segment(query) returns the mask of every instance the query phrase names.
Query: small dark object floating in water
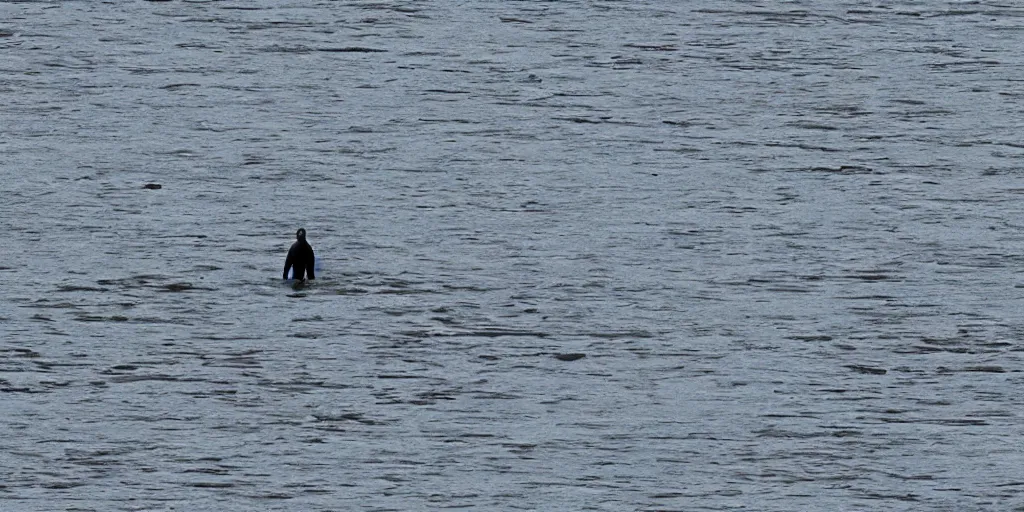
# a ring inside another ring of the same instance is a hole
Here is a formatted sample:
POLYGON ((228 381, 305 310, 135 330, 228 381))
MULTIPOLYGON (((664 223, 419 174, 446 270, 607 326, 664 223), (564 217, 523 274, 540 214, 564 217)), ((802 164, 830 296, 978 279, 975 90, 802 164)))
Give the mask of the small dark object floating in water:
POLYGON ((566 353, 564 354, 555 354, 554 357, 559 360, 564 361, 574 361, 586 357, 586 355, 582 353, 566 353))
POLYGON ((146 183, 143 188, 153 190, 157 190, 162 188, 162 184, 152 183, 146 183))

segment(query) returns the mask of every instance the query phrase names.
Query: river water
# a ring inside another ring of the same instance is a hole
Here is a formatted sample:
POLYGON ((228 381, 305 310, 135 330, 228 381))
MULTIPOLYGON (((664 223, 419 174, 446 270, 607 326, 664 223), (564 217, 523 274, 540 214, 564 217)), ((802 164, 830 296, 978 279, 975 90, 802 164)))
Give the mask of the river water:
POLYGON ((746 0, 406 1, 195 0, 158 2, 20 1, 0 2, 0 258, 0 508, 4 511, 395 511, 447 509, 569 511, 1024 510, 1024 421, 1020 391, 1024 329, 1024 142, 1024 9, 1011 2, 746 0), (298 227, 305 227, 322 266, 315 282, 302 288, 279 280, 284 257, 298 227))

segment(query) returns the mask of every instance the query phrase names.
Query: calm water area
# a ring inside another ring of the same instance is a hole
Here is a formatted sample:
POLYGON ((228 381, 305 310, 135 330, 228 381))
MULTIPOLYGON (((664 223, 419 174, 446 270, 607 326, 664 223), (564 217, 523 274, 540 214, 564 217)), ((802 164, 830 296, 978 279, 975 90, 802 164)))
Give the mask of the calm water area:
POLYGON ((526 0, 291 0, 57 1, 0 1, 0 343, 0 511, 423 511, 447 509, 573 511, 1024 511, 1024 52, 1024 7, 1009 1, 526 0), (321 265, 315 281, 302 286, 280 280, 284 257, 298 227, 304 227, 321 265))

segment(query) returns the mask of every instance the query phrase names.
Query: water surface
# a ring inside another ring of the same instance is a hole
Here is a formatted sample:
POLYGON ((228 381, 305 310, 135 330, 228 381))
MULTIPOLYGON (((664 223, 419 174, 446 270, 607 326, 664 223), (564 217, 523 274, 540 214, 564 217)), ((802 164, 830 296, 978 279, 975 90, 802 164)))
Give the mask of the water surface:
POLYGON ((162 2, 8 2, 0 4, 0 225, 8 237, 0 249, 0 508, 6 511, 351 510, 1003 510, 1024 507, 1021 438, 1022 236, 1022 8, 999 2, 520 1, 295 2, 197 0, 162 2), (315 284, 296 288, 277 279, 296 228, 305 227, 323 265, 315 284))

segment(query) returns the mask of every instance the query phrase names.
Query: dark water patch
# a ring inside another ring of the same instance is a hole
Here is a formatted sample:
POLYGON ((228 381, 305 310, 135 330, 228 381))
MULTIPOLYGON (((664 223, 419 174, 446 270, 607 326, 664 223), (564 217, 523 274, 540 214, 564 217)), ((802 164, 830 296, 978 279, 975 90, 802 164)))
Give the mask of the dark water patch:
POLYGON ((354 387, 356 385, 317 379, 310 379, 275 380, 259 380, 260 385, 288 391, 307 392, 317 390, 346 389, 354 387))
POLYGON ((148 286, 158 286, 153 283, 159 283, 173 278, 169 276, 150 274, 144 274, 127 278, 113 279, 101 279, 96 282, 102 286, 115 286, 125 288, 134 288, 148 286))
POLYGON ((174 293, 197 290, 206 291, 214 291, 214 288, 200 287, 188 282, 178 282, 159 286, 158 290, 162 292, 170 292, 174 293))
POLYGON ((796 121, 787 123, 787 126, 809 130, 832 131, 840 129, 835 126, 809 121, 796 121))
MULTIPOLYGON (((168 234, 164 235, 160 235, 153 237, 159 239, 203 239, 208 238, 208 235, 202 234, 168 234)), ((194 267, 197 270, 218 270, 219 267, 208 265, 198 265, 194 267)))
POLYGON ((863 271, 865 272, 854 274, 849 274, 841 276, 841 278, 865 281, 878 281, 899 279, 891 275, 874 271, 863 271))
POLYGON ((569 117, 558 117, 552 118, 556 120, 567 121, 574 123, 581 124, 602 124, 604 121, 600 119, 595 119, 577 116, 573 116, 569 117))
POLYGON ((188 482, 183 485, 191 487, 199 488, 204 489, 227 489, 237 487, 243 485, 235 482, 188 482))
POLYGON ((161 382, 205 382, 204 379, 197 378, 183 377, 164 374, 150 374, 148 375, 115 375, 107 379, 107 382, 116 383, 128 383, 152 381, 161 382))
POLYGON ((342 47, 321 47, 315 48, 315 51, 333 53, 386 53, 390 50, 384 49, 367 47, 351 46, 346 46, 342 47))
POLYGON ((87 364, 67 362, 59 362, 49 361, 33 360, 32 363, 38 368, 43 371, 44 371, 59 367, 88 367, 92 365, 87 364))
POLYGON ((653 332, 645 330, 627 330, 623 331, 593 332, 582 333, 582 335, 594 338, 612 340, 633 338, 644 339, 653 338, 656 336, 653 332))
POLYGON ((245 496, 250 499, 259 500, 291 500, 296 498, 297 496, 291 493, 277 492, 265 492, 257 494, 245 496))
POLYGON ((416 395, 417 399, 408 401, 415 405, 428 405, 436 403, 437 400, 444 400, 449 401, 456 400, 461 393, 461 389, 456 391, 432 391, 417 393, 416 395))
POLYGON ((1007 371, 1004 367, 996 365, 980 365, 976 366, 970 366, 964 367, 963 371, 967 372, 988 373, 1006 373, 1007 371))
POLYGON ((80 322, 128 322, 131 318, 121 315, 112 315, 106 316, 102 315, 82 314, 77 314, 74 319, 80 322))
POLYGON ((166 318, 147 316, 136 316, 127 320, 131 323, 140 324, 156 324, 179 325, 184 325, 186 326, 195 325, 194 321, 187 318, 166 318))
POLYGON ((38 358, 43 355, 38 352, 32 349, 20 348, 0 348, 0 353, 6 353, 6 357, 21 358, 38 358))
POLYGON ((202 357, 203 361, 202 366, 207 367, 245 368, 258 368, 262 367, 261 362, 255 358, 250 356, 233 356, 231 357, 214 357, 216 358, 202 357))
POLYGON ((631 43, 627 43, 622 45, 627 48, 632 48, 647 51, 674 52, 679 50, 675 44, 653 44, 631 43))
POLYGON ((128 455, 138 450, 134 447, 120 446, 107 446, 103 447, 83 449, 79 448, 66 448, 64 451, 65 458, 70 461, 75 461, 90 460, 103 457, 128 455))
POLYGON ((543 332, 502 328, 486 328, 484 329, 449 331, 404 331, 398 334, 420 338, 456 338, 475 337, 488 338, 511 337, 525 337, 546 338, 550 336, 550 333, 543 332))
MULTIPOLYGON (((262 338, 251 336, 227 335, 215 334, 199 333, 192 336, 197 340, 218 341, 236 341, 240 342, 249 341, 254 341, 262 338)), ((181 352, 181 354, 190 355, 201 355, 199 352, 181 352)), ((247 355, 247 353, 243 353, 242 355, 247 355)))
POLYGON ((470 393, 470 398, 478 400, 518 400, 524 398, 523 396, 515 394, 491 391, 479 391, 470 393))
POLYGON ((820 342, 828 341, 832 341, 834 338, 828 335, 795 335, 786 337, 789 339, 800 341, 811 342, 822 341, 820 342))
POLYGON ((586 354, 582 353, 562 353, 558 354, 554 354, 553 357, 558 360, 563 361, 569 362, 578 360, 586 357, 586 354))
POLYGON ((985 426, 989 425, 988 421, 980 419, 964 418, 907 418, 885 417, 880 417, 875 419, 883 423, 901 423, 922 424, 954 427, 985 426))
POLYGON ((38 393, 43 393, 44 391, 39 390, 35 390, 29 387, 7 386, 0 386, 0 392, 5 393, 23 393, 27 394, 38 393))
POLYGON ((869 366, 861 365, 845 365, 845 367, 857 373, 872 375, 884 375, 888 372, 886 369, 869 366))
POLYGON ((840 165, 838 166, 818 166, 806 169, 806 171, 813 172, 837 173, 842 174, 880 174, 872 168, 858 165, 840 165))
POLYGON ((60 482, 45 482, 40 484, 42 488, 56 490, 62 490, 71 489, 83 486, 88 485, 87 482, 79 481, 62 481, 60 482))
POLYGON ((56 290, 58 292, 77 292, 81 291, 90 292, 106 292, 110 290, 108 288, 74 285, 59 285, 56 290))
MULTIPOLYGON (((198 83, 175 83, 171 84, 168 84, 160 87, 160 89, 167 90, 175 90, 191 88, 196 87, 194 88, 202 87, 202 85, 198 83)), ((145 185, 144 184, 144 188, 151 189, 161 189, 163 185, 154 183, 150 183, 145 185)))
POLYGON ((22 305, 19 307, 50 309, 76 309, 82 306, 68 302, 54 302, 47 299, 39 299, 29 304, 22 305))
POLYGON ((289 31, 288 29, 305 28, 322 28, 330 26, 324 23, 306 22, 275 20, 276 21, 271 21, 247 24, 245 28, 250 31, 254 31, 270 29, 285 29, 289 31))
POLYGON ((182 471, 182 473, 194 473, 216 475, 226 475, 231 473, 230 469, 224 468, 215 468, 205 467, 203 468, 192 468, 182 471))
POLYGON ((351 412, 334 414, 326 413, 315 413, 311 415, 317 422, 331 422, 336 423, 353 422, 365 425, 385 425, 394 422, 383 420, 377 420, 365 417, 364 413, 351 412))

